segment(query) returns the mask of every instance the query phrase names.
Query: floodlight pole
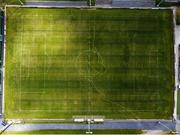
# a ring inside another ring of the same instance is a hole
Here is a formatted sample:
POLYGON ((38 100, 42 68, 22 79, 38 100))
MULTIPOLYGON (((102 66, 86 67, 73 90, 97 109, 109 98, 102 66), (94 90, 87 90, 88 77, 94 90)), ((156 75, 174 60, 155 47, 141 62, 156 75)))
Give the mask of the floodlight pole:
POLYGON ((88 124, 88 132, 87 130, 86 134, 92 134, 90 127, 91 121, 90 119, 87 120, 88 124))
POLYGON ((164 0, 161 0, 157 5, 158 8, 160 5, 164 0))
POLYGON ((159 121, 158 120, 158 124, 162 125, 164 127, 173 132, 171 129, 159 121))
MULTIPOLYGON (((4 11, 4 9, 0 7, 0 10, 3 11, 4 11)), ((1 17, 2 17, 2 16, 1 15, 1 17)))
POLYGON ((8 124, 4 126, 0 132, 1 135, 5 130, 6 130, 13 124, 15 124, 11 121, 7 123, 8 124))
POLYGON ((91 8, 91 0, 89 0, 89 5, 91 8))
POLYGON ((90 122, 88 120, 88 132, 90 132, 90 122))
POLYGON ((21 0, 17 0, 19 1, 21 5, 25 5, 24 4, 21 0))

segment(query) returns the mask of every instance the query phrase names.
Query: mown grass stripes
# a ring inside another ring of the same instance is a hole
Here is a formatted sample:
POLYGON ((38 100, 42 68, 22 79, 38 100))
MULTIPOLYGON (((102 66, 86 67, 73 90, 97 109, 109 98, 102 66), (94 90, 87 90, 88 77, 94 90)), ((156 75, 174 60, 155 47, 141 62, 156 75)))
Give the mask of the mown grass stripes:
POLYGON ((173 92, 174 82, 173 59, 173 42, 172 19, 172 10, 145 10, 111 9, 71 9, 73 8, 61 9, 7 8, 7 37, 5 89, 5 114, 7 118, 72 118, 73 115, 102 115, 108 118, 122 119, 129 118, 160 118, 167 119, 171 118, 173 109, 173 92))

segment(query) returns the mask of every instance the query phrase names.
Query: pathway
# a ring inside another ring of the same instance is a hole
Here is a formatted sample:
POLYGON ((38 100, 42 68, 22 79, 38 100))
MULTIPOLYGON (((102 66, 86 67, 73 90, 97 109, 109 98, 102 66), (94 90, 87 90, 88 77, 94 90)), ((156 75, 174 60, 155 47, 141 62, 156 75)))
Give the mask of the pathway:
POLYGON ((30 6, 34 7, 32 6, 36 7, 39 6, 44 7, 42 6, 55 7, 78 7, 76 6, 80 7, 84 6, 85 8, 87 6, 87 2, 85 1, 49 1, 43 2, 37 1, 33 1, 31 2, 27 2, 24 4, 30 6))
MULTIPOLYGON (((164 131, 171 130, 175 130, 175 125, 172 121, 168 120, 162 120, 159 122, 155 120, 153 121, 146 120, 142 121, 130 120, 126 120, 122 121, 122 120, 118 122, 117 121, 113 122, 105 122, 101 124, 91 124, 91 129, 136 129, 153 130, 166 130, 164 131)), ((6 130, 11 131, 19 131, 30 130, 55 129, 88 129, 88 124, 15 124, 13 125, 12 125, 6 130)))

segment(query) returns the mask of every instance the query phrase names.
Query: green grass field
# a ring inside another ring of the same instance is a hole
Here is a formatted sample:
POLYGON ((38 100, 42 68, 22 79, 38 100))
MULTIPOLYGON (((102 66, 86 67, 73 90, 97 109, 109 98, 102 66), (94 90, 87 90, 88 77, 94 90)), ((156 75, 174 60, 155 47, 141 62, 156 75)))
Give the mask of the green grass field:
MULTIPOLYGON (((58 1, 56 2, 65 1, 88 1, 86 0, 48 0, 48 1, 52 2, 50 1, 58 1)), ((41 2, 46 1, 47 3, 47 0, 24 0, 26 2, 34 2, 32 1, 41 2)))
MULTIPOLYGON (((88 1, 86 0, 47 0, 50 1, 58 1, 56 2, 61 1, 88 1)), ((23 0, 26 2, 31 2, 35 1, 39 2, 48 1, 46 0, 23 0)))
POLYGON ((18 8, 7 8, 7 36, 6 53, 5 76, 5 118, 71 118, 75 115, 100 115, 109 118, 121 119, 126 118, 160 118, 167 119, 171 118, 173 109, 173 90, 174 86, 173 57, 173 42, 172 19, 172 12, 169 10, 139 10, 117 9, 52 9, 18 8))
MULTIPOLYGON (((88 130, 36 130, 32 131, 26 131, 16 132, 6 131, 2 134, 86 134, 86 131, 88 130)), ((140 130, 136 129, 116 129, 112 130, 113 129, 109 130, 90 130, 94 133, 92 134, 141 134, 144 133, 140 130)))
POLYGON ((179 25, 180 25, 180 10, 178 8, 176 11, 176 24, 179 25))
POLYGON ((177 114, 180 115, 180 91, 179 93, 180 90, 178 90, 177 97, 177 114))

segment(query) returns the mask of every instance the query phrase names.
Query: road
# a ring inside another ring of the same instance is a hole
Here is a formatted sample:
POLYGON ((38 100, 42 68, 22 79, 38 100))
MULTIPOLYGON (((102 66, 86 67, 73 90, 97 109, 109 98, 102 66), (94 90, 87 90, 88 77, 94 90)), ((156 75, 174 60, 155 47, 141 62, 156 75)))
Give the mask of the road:
POLYGON ((176 25, 176 8, 173 9, 174 21, 174 33, 175 37, 174 35, 175 39, 174 49, 175 57, 175 86, 176 84, 175 89, 174 95, 175 99, 174 97, 175 101, 174 99, 175 104, 174 111, 174 119, 175 117, 177 121, 176 124, 176 131, 180 133, 180 121, 179 119, 180 115, 177 114, 177 111, 178 107, 177 109, 178 105, 177 107, 178 98, 178 94, 177 94, 179 89, 177 87, 179 84, 178 73, 179 75, 178 71, 179 65, 179 53, 180 37, 180 25, 176 25))
POLYGON ((178 62, 179 64, 178 56, 179 58, 178 53, 178 45, 180 42, 179 43, 179 39, 178 35, 179 37, 179 33, 178 26, 176 24, 176 10, 174 7, 173 12, 173 17, 174 33, 174 62, 175 78, 175 84, 174 99, 174 104, 175 102, 174 107, 174 111, 173 115, 176 120, 177 116, 177 94, 178 88, 177 90, 178 82, 178 62))
MULTIPOLYGON (((171 130, 175 130, 175 123, 169 120, 161 120, 160 122, 154 121, 143 121, 127 120, 129 121, 126 120, 122 121, 118 121, 120 122, 114 121, 116 122, 105 122, 101 124, 91 124, 91 129, 137 129, 154 130, 165 130, 163 131, 171 130)), ((34 130, 51 129, 88 129, 88 124, 13 124, 6 130, 11 131, 23 131, 34 130)))
MULTIPOLYGON (((134 1, 130 0, 97 0, 96 7, 155 7, 155 4, 154 0, 132 0, 134 1)), ((43 1, 29 1, 28 3, 28 1, 24 4, 26 5, 34 7, 41 6, 41 7, 45 6, 60 7, 87 7, 87 2, 85 1, 48 1, 50 2, 46 1, 42 2, 43 1)))
POLYGON ((34 7, 32 6, 36 7, 41 6, 41 7, 45 6, 52 7, 86 7, 87 6, 87 2, 85 1, 57 1, 59 2, 55 1, 49 1, 51 2, 45 1, 47 2, 27 2, 24 4, 30 6, 34 7))
POLYGON ((174 56, 175 60, 175 85, 174 100, 175 104, 174 109, 174 118, 177 119, 177 101, 178 103, 177 99, 177 95, 178 89, 177 87, 179 83, 178 76, 179 60, 179 47, 178 47, 180 43, 180 26, 178 25, 176 25, 176 17, 175 12, 176 14, 176 8, 173 9, 174 21, 174 33, 175 37, 174 35, 175 39, 174 50, 175 58, 174 56))

